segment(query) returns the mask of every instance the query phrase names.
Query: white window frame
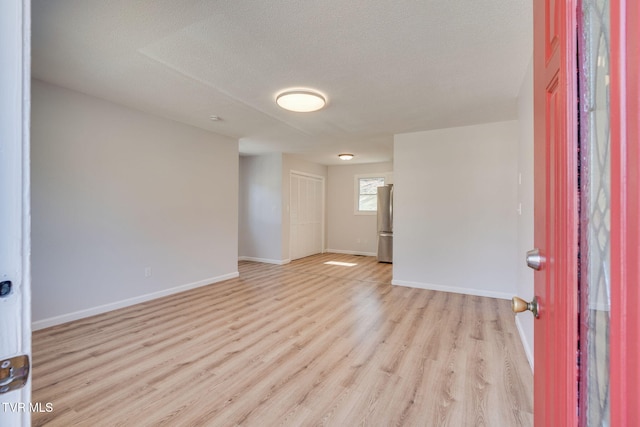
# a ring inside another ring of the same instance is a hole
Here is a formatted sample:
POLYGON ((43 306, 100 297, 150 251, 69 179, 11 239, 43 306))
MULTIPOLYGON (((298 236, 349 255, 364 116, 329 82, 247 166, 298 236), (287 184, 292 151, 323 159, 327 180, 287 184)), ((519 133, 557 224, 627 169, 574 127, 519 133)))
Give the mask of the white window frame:
POLYGON ((372 211, 366 211, 360 210, 359 200, 360 198, 360 179, 375 178, 380 178, 384 179, 384 185, 392 183, 390 179, 391 173, 389 172, 383 172, 381 173, 376 173, 360 174, 354 175, 354 215, 377 215, 377 209, 372 211))

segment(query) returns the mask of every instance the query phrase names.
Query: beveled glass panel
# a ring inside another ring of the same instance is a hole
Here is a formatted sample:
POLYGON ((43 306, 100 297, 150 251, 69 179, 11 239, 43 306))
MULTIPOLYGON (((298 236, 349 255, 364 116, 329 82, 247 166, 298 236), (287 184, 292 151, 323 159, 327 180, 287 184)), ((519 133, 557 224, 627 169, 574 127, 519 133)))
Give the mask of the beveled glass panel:
POLYGON ((580 247, 581 267, 580 271, 581 313, 580 361, 581 377, 580 391, 581 397, 581 418, 586 426, 610 426, 609 358, 610 286, 610 141, 609 86, 610 71, 609 20, 609 0, 583 0, 583 29, 581 49, 581 139, 580 143, 581 157, 581 240, 580 247))

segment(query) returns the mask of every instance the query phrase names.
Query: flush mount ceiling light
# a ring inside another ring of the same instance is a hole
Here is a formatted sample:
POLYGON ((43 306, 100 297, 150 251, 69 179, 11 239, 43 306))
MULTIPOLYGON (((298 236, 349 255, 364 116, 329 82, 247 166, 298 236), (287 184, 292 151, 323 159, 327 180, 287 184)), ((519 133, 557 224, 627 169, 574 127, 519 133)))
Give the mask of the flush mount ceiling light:
POLYGON ((326 105, 326 100, 323 95, 315 91, 307 89, 293 89, 284 91, 277 95, 276 102, 281 108, 291 111, 298 112, 311 112, 316 111, 322 108, 326 105))
POLYGON ((342 153, 344 154, 339 154, 338 157, 342 160, 351 160, 354 156, 353 154, 349 153, 342 153))

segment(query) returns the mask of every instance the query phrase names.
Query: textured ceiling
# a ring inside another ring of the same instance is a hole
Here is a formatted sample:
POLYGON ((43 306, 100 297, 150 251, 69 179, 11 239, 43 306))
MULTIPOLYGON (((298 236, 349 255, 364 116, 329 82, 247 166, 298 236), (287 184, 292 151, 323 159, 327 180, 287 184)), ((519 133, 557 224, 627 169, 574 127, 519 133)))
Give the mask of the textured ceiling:
POLYGON ((338 164, 338 152, 355 152, 355 163, 391 160, 393 134, 512 119, 516 117, 516 97, 532 52, 531 0, 359 0, 355 1, 337 0, 208 0, 32 0, 33 74, 35 78, 238 139, 242 153, 289 152, 318 163, 338 164), (328 107, 316 113, 294 113, 281 110, 274 102, 276 93, 288 87, 312 87, 328 95, 328 107), (221 116, 221 122, 209 121, 211 115, 221 116))

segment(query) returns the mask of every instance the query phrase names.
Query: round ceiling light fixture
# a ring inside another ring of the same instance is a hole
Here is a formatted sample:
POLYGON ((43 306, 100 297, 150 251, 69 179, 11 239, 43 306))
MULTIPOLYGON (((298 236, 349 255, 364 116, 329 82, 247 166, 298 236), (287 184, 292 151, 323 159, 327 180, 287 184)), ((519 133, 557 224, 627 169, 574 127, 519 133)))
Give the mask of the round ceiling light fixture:
POLYGON ((347 153, 343 153, 338 155, 338 157, 342 160, 349 160, 353 159, 354 155, 355 154, 347 153))
POLYGON ((276 102, 281 108, 295 112, 311 112, 319 110, 326 105, 326 98, 320 93, 316 91, 308 89, 292 89, 290 90, 286 90, 278 94, 276 98, 276 102))

